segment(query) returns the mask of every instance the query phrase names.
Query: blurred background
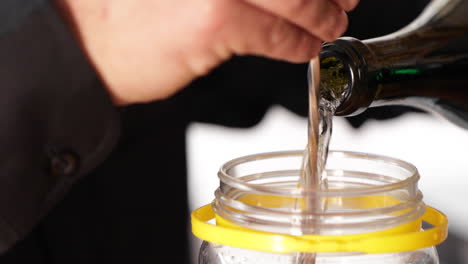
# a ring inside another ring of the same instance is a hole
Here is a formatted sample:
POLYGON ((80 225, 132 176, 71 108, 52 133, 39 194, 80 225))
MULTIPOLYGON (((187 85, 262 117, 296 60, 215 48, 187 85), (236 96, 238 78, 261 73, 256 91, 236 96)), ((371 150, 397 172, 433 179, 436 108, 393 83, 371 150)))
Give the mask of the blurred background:
MULTIPOLYGON (((420 188, 424 195, 425 202, 447 214, 449 218, 449 239, 438 247, 441 264, 468 264, 468 212, 464 207, 464 200, 468 198, 468 192, 464 189, 468 182, 468 161, 465 156, 468 145, 468 130, 464 130, 438 117, 408 108, 398 107, 383 107, 370 110, 359 116, 351 118, 335 117, 330 150, 348 150, 392 156, 413 163, 421 173, 420 188)), ((273 106, 256 127, 246 129, 228 128, 222 126, 200 123, 192 123, 187 132, 188 186, 190 211, 213 201, 213 194, 219 183, 216 175, 220 166, 227 161, 240 156, 263 152, 286 150, 303 150, 306 145, 307 120, 279 106, 273 106)), ((428 2, 427 0, 397 1, 384 1, 362 0, 360 6, 350 14, 350 27, 346 35, 362 39, 383 35, 395 31, 412 21, 421 11, 428 2)), ((192 245, 193 263, 197 263, 197 255, 200 241, 191 235, 192 245)))

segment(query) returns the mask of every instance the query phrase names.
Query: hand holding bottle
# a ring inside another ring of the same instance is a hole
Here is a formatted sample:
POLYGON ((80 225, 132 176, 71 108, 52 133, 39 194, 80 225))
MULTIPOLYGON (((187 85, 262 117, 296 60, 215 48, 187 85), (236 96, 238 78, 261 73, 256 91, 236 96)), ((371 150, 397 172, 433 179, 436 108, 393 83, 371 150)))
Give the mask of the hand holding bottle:
POLYGON ((294 62, 305 62, 319 53, 322 41, 332 41, 343 33, 347 26, 347 16, 345 12, 355 7, 359 0, 135 0, 96 1, 92 0, 55 0, 70 22, 85 52, 106 85, 111 96, 117 105, 151 101, 169 96, 186 85, 194 79, 205 74, 224 61, 235 55, 257 55, 294 62))

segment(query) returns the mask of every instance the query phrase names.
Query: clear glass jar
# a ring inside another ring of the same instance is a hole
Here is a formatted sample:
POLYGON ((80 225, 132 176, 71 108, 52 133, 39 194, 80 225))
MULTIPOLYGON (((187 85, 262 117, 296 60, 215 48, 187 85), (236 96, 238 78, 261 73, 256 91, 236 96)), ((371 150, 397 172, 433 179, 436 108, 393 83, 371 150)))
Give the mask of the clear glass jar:
POLYGON ((373 263, 400 264, 434 264, 439 263, 435 246, 446 238, 447 224, 445 216, 424 204, 418 186, 419 175, 417 169, 409 163, 388 157, 352 152, 329 152, 327 164, 327 189, 304 189, 299 187, 300 170, 303 153, 299 151, 269 153, 247 156, 232 160, 223 165, 218 174, 221 183, 215 193, 216 197, 212 204, 196 210, 192 215, 192 229, 195 235, 205 240, 200 249, 199 264, 263 264, 286 263, 368 264, 373 263), (304 197, 312 197, 321 205, 320 209, 305 211, 301 209, 305 202, 304 197), (423 220, 431 222, 432 227, 427 230, 422 229, 423 220), (216 218, 216 223, 210 222, 210 218, 216 218))

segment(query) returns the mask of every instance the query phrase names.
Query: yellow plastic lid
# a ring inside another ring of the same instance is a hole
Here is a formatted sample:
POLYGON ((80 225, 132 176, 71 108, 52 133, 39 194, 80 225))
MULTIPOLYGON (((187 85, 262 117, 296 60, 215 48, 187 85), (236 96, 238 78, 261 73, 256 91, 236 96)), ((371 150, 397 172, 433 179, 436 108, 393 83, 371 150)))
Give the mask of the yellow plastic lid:
POLYGON ((422 219, 386 230, 361 234, 343 235, 303 235, 299 236, 286 234, 273 233, 255 230, 243 227, 216 216, 210 205, 206 205, 194 211, 191 216, 193 234, 199 238, 206 241, 229 246, 259 251, 275 253, 310 252, 359 252, 371 254, 405 252, 430 247, 441 243, 446 239, 448 231, 448 220, 444 214, 433 208, 427 207, 422 219), (426 230, 421 230, 421 220, 433 226, 426 230), (216 224, 208 223, 216 217, 216 224))

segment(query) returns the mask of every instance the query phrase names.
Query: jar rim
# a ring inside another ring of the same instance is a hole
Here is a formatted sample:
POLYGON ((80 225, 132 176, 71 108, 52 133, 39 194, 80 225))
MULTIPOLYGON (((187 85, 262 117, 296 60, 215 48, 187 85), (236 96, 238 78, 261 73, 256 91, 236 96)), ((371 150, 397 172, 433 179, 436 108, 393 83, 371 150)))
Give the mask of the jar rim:
MULTIPOLYGON (((244 163, 252 162, 274 158, 303 156, 303 151, 295 150, 289 151, 282 151, 259 153, 240 157, 230 160, 222 165, 218 173, 218 177, 220 181, 231 186, 242 190, 253 191, 257 193, 261 193, 275 195, 293 197, 302 197, 310 195, 316 195, 322 197, 326 197, 366 195, 370 195, 395 190, 416 184, 420 180, 420 175, 416 167, 410 163, 393 157, 382 155, 359 152, 334 150, 328 152, 328 158, 339 157, 370 160, 381 162, 388 165, 394 165, 406 170, 409 172, 410 176, 400 181, 378 185, 371 185, 364 187, 343 190, 341 189, 305 188, 290 189, 274 188, 246 182, 242 179, 229 174, 229 170, 244 163)), ((342 173, 342 171, 336 170, 327 170, 327 175, 332 176, 342 173)), ((361 172, 346 172, 349 173, 357 173, 361 175, 370 175, 369 173, 361 172)))
POLYGON ((381 230, 418 219, 423 215, 425 208, 422 195, 417 184, 420 176, 415 166, 407 162, 387 156, 347 151, 330 151, 326 166, 327 176, 316 188, 303 188, 301 179, 303 151, 283 151, 256 154, 237 158, 225 163, 219 171, 220 185, 215 194, 216 198, 213 202, 213 210, 222 217, 243 226, 261 230, 296 234, 297 233, 345 234, 358 233, 364 230, 381 230))

